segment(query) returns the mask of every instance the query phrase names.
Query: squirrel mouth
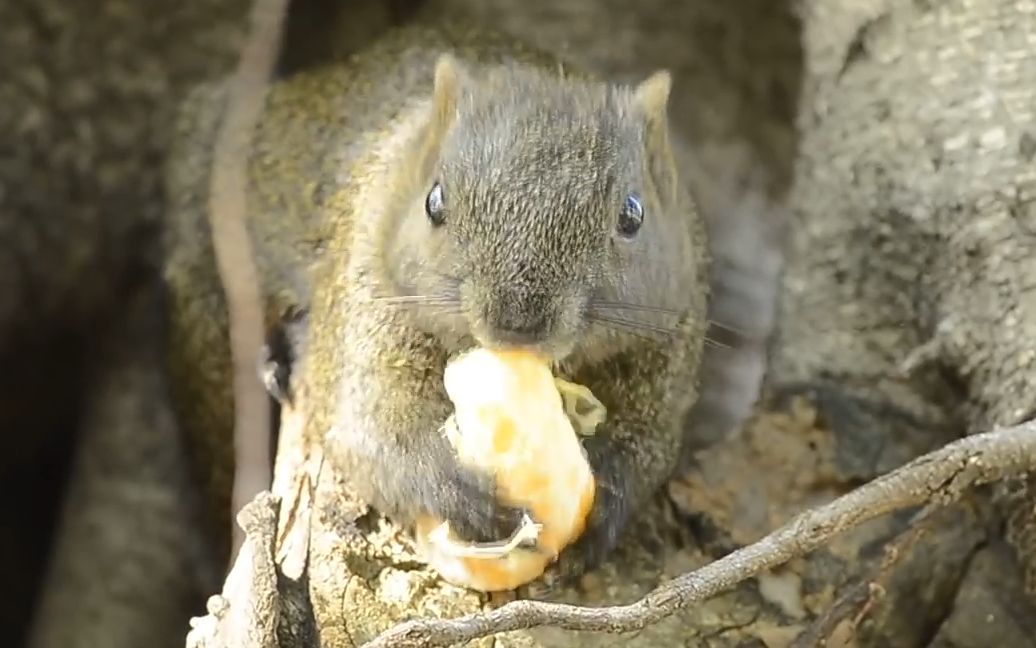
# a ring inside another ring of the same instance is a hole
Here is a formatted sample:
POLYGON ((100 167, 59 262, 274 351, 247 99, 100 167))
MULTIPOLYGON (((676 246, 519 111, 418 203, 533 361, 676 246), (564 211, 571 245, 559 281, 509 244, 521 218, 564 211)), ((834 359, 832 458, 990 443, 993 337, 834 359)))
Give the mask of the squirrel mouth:
POLYGON ((515 330, 505 330, 497 329, 492 331, 490 337, 494 345, 503 348, 516 348, 531 349, 540 346, 549 340, 545 329, 515 330))
POLYGON ((495 351, 518 351, 539 355, 550 361, 559 362, 566 358, 571 352, 575 345, 575 340, 559 336, 549 329, 545 329, 535 332, 524 332, 516 334, 512 331, 490 329, 473 334, 476 340, 480 346, 495 351))

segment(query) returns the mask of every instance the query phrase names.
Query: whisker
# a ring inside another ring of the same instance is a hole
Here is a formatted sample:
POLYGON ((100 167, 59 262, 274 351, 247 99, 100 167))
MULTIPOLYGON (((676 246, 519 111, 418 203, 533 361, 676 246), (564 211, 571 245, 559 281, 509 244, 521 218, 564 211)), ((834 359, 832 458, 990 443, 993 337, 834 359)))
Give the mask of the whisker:
POLYGON ((613 322, 596 319, 590 319, 591 323, 600 325, 611 330, 631 335, 640 339, 653 342, 658 342, 657 338, 640 331, 629 328, 623 325, 619 325, 613 322))
POLYGON ((449 303, 434 303, 430 304, 415 304, 393 305, 394 308, 397 307, 405 309, 410 308, 432 311, 443 314, 460 314, 464 312, 463 308, 459 304, 449 303))
POLYGON ((719 341, 706 335, 704 338, 704 342, 706 345, 716 349, 730 350, 732 347, 725 343, 719 341))
MULTIPOLYGON (((614 301, 591 300, 590 307, 595 308, 622 310, 637 312, 657 313, 675 316, 683 314, 678 310, 662 307, 614 301)), ((740 337, 746 337, 745 331, 734 326, 709 318, 708 323, 709 327, 728 334, 740 337)))
POLYGON ((718 321, 713 319, 709 319, 708 324, 710 327, 715 328, 740 337, 748 337, 745 331, 736 327, 718 321))
POLYGON ((413 303, 389 304, 389 308, 394 308, 407 309, 411 308, 422 309, 460 309, 460 305, 456 302, 445 301, 441 302, 429 302, 413 303))
POLYGON ((592 311, 591 310, 590 315, 593 319, 639 330, 647 331, 667 335, 673 334, 677 330, 673 327, 668 327, 651 323, 611 315, 607 315, 592 311))
POLYGON ((589 305, 594 308, 599 308, 630 311, 635 312, 643 312, 656 313, 676 316, 681 314, 681 311, 662 307, 613 301, 597 300, 591 300, 589 305))
POLYGON ((459 304, 459 298, 448 295, 397 295, 395 296, 379 296, 374 299, 380 303, 408 305, 459 304))
MULTIPOLYGON (((612 316, 606 316, 596 313, 590 313, 590 320, 610 328, 635 335, 644 339, 656 340, 656 338, 649 336, 646 332, 668 335, 673 335, 675 329, 612 316)), ((706 345, 719 349, 731 349, 731 346, 705 335, 704 341, 706 345)))

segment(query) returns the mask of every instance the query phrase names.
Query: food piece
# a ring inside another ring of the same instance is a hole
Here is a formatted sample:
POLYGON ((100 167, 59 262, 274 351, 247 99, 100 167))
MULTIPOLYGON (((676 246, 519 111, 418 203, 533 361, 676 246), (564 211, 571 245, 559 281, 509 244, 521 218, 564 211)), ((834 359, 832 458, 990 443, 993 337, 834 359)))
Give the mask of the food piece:
POLYGON ((446 366, 444 385, 456 412, 447 420, 444 431, 462 463, 496 474, 499 498, 507 504, 527 509, 531 516, 512 538, 478 545, 463 544, 451 534, 448 523, 426 518, 418 522, 416 532, 418 545, 428 561, 448 582, 483 591, 511 590, 538 577, 562 549, 581 535, 594 499, 595 481, 576 433, 589 435, 604 418, 606 410, 587 388, 554 377, 546 360, 530 352, 475 349, 454 359, 446 366))

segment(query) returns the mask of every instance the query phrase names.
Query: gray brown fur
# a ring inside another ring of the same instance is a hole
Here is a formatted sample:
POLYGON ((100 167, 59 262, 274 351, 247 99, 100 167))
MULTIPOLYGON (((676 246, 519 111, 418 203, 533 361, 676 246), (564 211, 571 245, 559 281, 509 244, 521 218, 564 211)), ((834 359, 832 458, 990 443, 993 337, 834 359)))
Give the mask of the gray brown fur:
MULTIPOLYGON (((697 370, 705 331, 706 249, 701 221, 675 170, 667 127, 668 74, 655 74, 635 88, 612 86, 566 69, 548 57, 493 34, 415 27, 393 33, 356 58, 280 80, 270 91, 251 164, 249 224, 256 246, 271 332, 288 325, 296 344, 289 388, 307 390, 307 432, 324 437, 329 458, 362 498, 403 525, 426 513, 448 520, 467 539, 499 539, 512 531, 519 513, 497 504, 491 478, 458 465, 439 428, 452 409, 441 382, 448 357, 477 343, 494 347, 517 341, 508 327, 522 329, 521 342, 549 353, 561 375, 590 387, 609 409, 609 421, 585 445, 600 486, 589 529, 575 549, 562 556, 563 571, 577 574, 608 552, 635 510, 664 483, 679 456, 683 416, 696 397, 697 370), (629 241, 614 235, 618 216, 629 191, 637 191, 646 212, 642 229, 629 241), (681 315, 608 308, 606 315, 670 329, 662 334, 599 322, 603 301, 669 309, 681 315), (425 198, 437 179, 445 187, 445 225, 435 229, 425 213, 425 198), (443 298, 438 304, 400 303, 407 296, 443 298)), ((227 517, 232 410, 225 308, 216 276, 205 218, 205 181, 221 97, 218 86, 198 91, 185 107, 168 189, 174 203, 166 274, 174 316, 171 356, 181 414, 203 452, 198 463, 218 497, 218 519, 227 517)))

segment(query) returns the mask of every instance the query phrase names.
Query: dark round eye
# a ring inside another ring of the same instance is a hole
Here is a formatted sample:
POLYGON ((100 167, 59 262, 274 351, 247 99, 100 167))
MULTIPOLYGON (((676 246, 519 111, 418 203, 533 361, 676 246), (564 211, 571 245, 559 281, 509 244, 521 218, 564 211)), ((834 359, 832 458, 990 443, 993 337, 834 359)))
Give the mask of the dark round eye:
POLYGON ((426 213, 432 225, 437 227, 442 225, 445 220, 445 208, 443 190, 441 183, 436 182, 431 189, 426 197, 425 206, 426 213))
POLYGON ((628 195, 620 212, 617 228, 620 235, 629 238, 634 236, 642 225, 644 218, 644 210, 639 198, 636 194, 628 195))

